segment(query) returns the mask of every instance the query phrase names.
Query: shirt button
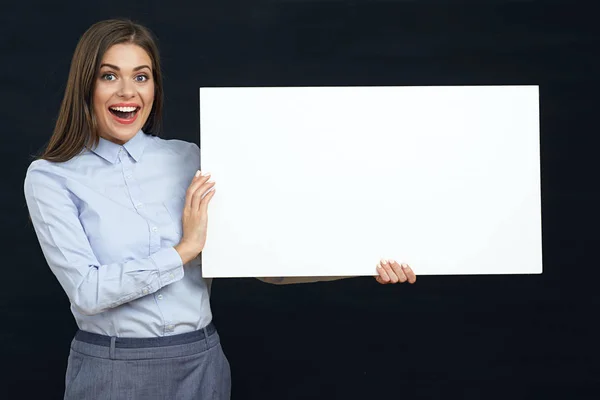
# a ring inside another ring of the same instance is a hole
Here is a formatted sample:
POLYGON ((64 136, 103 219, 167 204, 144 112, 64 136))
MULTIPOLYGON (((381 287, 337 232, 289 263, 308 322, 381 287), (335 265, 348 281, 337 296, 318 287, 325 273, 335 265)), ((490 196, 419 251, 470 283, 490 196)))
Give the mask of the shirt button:
POLYGON ((136 205, 136 209, 137 208, 139 209, 143 207, 143 204, 141 203, 137 203, 136 205))
POLYGON ((174 274, 172 273, 170 273, 169 276, 172 280, 174 278, 174 274))
POLYGON ((157 232, 158 228, 156 227, 152 227, 152 231, 155 232, 157 232))
POLYGON ((148 294, 148 289, 145 288, 142 290, 143 294, 148 294))
POLYGON ((161 294, 159 294, 158 297, 159 300, 162 300, 163 299, 163 295, 161 294))

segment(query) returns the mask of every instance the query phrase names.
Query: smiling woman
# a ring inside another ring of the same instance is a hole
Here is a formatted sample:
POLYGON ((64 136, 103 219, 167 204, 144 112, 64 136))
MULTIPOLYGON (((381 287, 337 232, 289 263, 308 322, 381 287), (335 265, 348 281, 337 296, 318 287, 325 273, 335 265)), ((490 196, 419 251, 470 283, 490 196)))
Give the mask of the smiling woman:
POLYGON ((54 132, 44 153, 29 166, 24 183, 24 191, 32 223, 48 264, 67 295, 79 329, 72 342, 67 365, 64 398, 77 400, 119 398, 161 399, 230 398, 230 370, 212 319, 208 295, 211 281, 202 279, 199 255, 205 243, 208 205, 216 190, 208 175, 199 173, 199 149, 197 145, 179 140, 165 140, 158 137, 162 107, 162 80, 157 49, 149 30, 128 20, 109 20, 96 23, 83 34, 73 56, 67 84, 54 132), (170 193, 186 193, 185 201, 172 202, 170 193))

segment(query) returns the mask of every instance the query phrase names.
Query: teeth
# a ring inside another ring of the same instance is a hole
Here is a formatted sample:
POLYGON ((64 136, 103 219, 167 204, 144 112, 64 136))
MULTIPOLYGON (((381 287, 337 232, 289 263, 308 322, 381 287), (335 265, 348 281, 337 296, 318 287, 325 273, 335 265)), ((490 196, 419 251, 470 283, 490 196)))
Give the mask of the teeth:
POLYGON ((110 107, 110 109, 122 112, 132 112, 138 109, 136 108, 138 107, 110 107))

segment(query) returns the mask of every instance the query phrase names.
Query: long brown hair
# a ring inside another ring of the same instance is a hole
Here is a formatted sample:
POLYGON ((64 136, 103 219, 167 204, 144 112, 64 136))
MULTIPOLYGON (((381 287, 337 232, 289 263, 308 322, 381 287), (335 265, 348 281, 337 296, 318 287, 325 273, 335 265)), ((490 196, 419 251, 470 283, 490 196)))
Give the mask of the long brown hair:
POLYGON ((145 27, 127 19, 110 19, 95 23, 83 34, 78 43, 72 59, 67 84, 54 131, 45 149, 39 158, 55 162, 61 162, 68 161, 86 148, 97 145, 99 141, 99 135, 92 102, 97 76, 102 59, 107 50, 115 44, 128 43, 138 45, 146 51, 152 62, 153 76, 155 89, 153 106, 148 118, 142 129, 147 134, 158 135, 161 127, 163 102, 163 95, 162 76, 158 49, 151 31, 145 27))

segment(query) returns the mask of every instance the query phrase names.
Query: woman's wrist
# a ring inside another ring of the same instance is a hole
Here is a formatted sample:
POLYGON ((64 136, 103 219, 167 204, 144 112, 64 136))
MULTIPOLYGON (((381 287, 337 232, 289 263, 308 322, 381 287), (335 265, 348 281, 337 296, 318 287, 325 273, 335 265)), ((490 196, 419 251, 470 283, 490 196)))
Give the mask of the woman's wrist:
POLYGON ((197 257, 200 252, 192 246, 184 241, 182 241, 175 246, 174 247, 176 251, 177 251, 181 258, 184 264, 186 264, 192 260, 197 257))

